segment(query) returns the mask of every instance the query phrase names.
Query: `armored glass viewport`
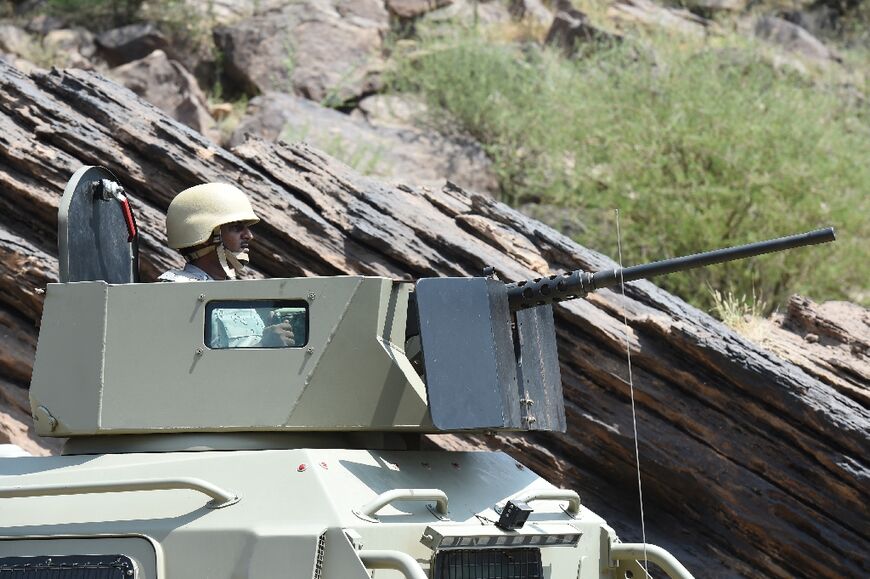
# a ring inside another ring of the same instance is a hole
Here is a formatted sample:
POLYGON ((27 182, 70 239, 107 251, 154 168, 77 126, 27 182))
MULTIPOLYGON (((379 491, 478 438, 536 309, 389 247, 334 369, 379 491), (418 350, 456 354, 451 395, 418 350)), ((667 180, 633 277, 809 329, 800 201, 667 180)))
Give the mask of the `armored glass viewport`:
POLYGON ((309 323, 307 302, 298 300, 226 300, 210 302, 206 305, 205 344, 212 349, 265 348, 299 348, 307 345, 309 323))

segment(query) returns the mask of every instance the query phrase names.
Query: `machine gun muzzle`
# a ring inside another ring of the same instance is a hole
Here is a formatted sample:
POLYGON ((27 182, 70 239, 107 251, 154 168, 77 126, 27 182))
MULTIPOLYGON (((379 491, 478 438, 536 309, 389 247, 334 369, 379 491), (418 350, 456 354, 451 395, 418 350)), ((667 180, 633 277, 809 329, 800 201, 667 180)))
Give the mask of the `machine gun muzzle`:
POLYGON ((671 273, 793 248, 835 241, 834 229, 830 227, 801 234, 675 258, 624 268, 618 268, 591 273, 580 270, 507 284, 510 311, 515 311, 581 297, 597 289, 614 286, 624 282, 646 279, 671 273))

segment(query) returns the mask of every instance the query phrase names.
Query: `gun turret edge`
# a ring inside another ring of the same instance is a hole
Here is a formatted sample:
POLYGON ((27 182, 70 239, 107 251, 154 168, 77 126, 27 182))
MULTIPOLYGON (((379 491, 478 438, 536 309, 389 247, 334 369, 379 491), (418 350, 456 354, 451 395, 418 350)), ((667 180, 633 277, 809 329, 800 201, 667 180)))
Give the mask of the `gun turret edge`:
POLYGON ((829 227, 810 232, 675 258, 624 268, 618 268, 591 273, 579 270, 507 284, 509 307, 514 311, 582 297, 597 289, 614 286, 620 283, 655 277, 671 273, 793 248, 830 242, 835 240, 834 228, 829 227))

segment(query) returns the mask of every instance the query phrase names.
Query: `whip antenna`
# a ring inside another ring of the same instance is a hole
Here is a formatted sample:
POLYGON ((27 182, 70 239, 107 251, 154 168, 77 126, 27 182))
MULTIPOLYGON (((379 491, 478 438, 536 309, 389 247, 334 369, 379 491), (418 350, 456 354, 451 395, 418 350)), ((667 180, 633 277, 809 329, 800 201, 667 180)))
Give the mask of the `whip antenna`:
MULTIPOLYGON (((642 537, 644 560, 643 569, 646 577, 650 577, 648 572, 647 545, 645 530, 645 522, 640 463, 637 425, 631 357, 630 351, 629 328, 627 321, 626 307, 623 304, 623 312, 624 330, 627 358, 628 375, 630 390, 631 407, 635 453, 638 491, 642 537)), ((621 245, 621 236, 619 218, 619 210, 615 209, 616 221, 620 283, 623 300, 625 305, 625 286, 623 274, 623 265, 621 245)))

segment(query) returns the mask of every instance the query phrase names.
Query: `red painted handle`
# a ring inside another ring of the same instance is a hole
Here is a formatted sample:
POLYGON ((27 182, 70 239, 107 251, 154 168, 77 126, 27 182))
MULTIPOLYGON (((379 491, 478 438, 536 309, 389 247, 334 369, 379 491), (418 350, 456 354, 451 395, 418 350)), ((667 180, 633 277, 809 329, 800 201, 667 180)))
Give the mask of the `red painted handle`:
POLYGON ((120 201, 122 210, 128 231, 128 242, 132 242, 137 235, 136 227, 128 199, 125 197, 118 200, 120 201))

